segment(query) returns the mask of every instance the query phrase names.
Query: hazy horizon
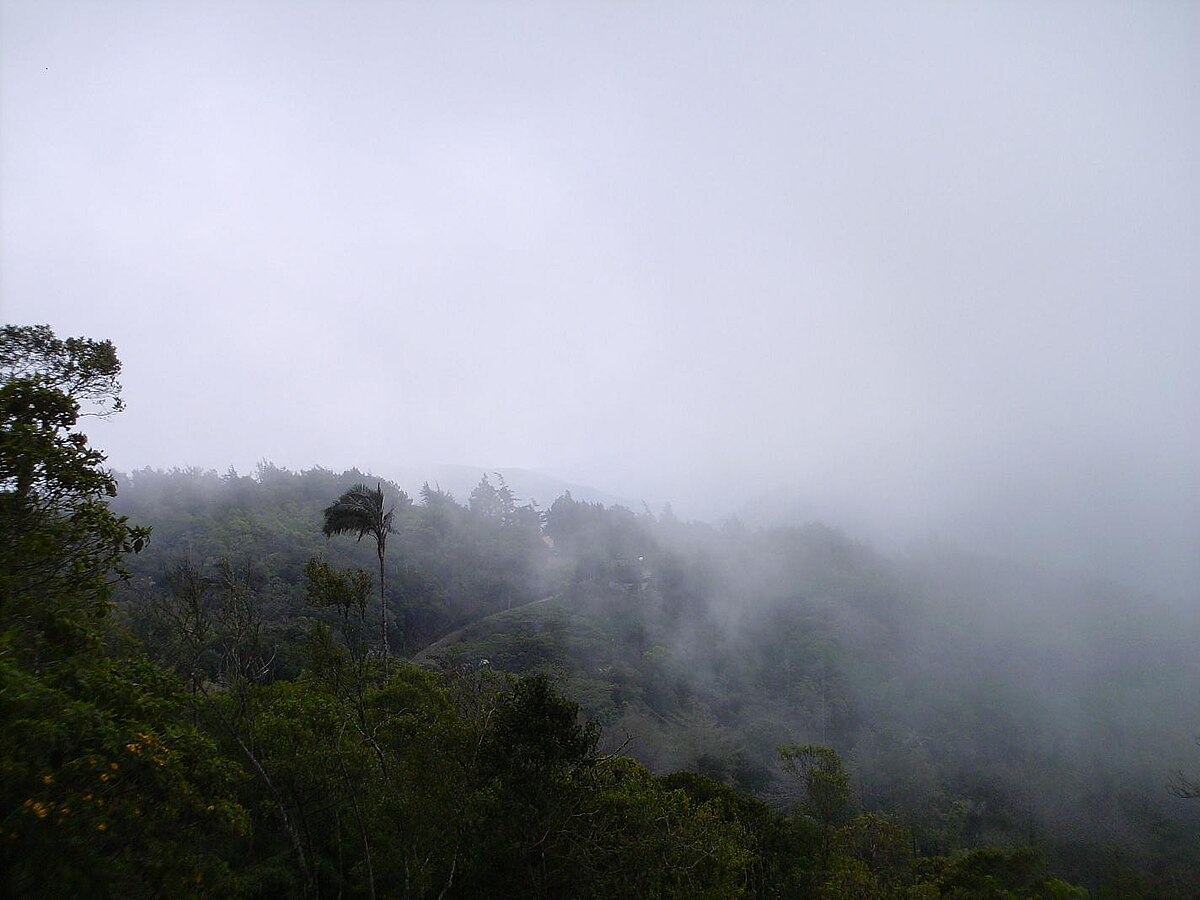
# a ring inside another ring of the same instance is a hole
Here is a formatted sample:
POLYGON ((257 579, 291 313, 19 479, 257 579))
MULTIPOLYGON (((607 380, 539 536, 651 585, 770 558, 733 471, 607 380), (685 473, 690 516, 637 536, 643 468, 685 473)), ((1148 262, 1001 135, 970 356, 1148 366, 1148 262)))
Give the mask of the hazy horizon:
POLYGON ((1193 4, 727 4, 55 3, 0 1, 0 312, 7 323, 50 323, 59 334, 113 339, 123 361, 127 413, 86 428, 115 469, 184 466, 251 471, 256 461, 389 472, 438 464, 531 469, 696 519, 757 512, 774 520, 822 518, 883 544, 930 538, 1094 572, 1182 601, 1200 597, 1200 231, 1200 8, 1193 4))

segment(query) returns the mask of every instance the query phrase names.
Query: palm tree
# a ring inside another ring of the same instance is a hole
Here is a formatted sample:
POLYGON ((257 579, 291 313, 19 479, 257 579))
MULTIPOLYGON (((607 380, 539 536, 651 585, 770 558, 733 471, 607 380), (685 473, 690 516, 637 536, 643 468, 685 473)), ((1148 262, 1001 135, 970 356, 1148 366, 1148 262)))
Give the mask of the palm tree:
POLYGON ((379 566, 381 613, 381 642, 386 667, 388 656, 387 607, 385 597, 385 572, 384 563, 387 535, 395 530, 392 525, 394 508, 384 511, 384 495, 380 484, 373 490, 361 483, 353 486, 339 497, 336 502, 324 510, 323 532, 328 537, 338 534, 354 533, 359 541, 366 535, 371 535, 376 543, 379 566))

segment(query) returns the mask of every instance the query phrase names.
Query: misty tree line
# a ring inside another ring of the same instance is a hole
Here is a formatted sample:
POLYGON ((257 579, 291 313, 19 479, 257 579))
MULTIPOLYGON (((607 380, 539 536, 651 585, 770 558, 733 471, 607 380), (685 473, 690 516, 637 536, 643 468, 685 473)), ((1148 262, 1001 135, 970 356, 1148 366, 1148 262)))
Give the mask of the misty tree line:
MULTIPOLYGON (((1188 896, 1194 893, 1194 816, 1152 793, 1154 758, 1127 775, 1130 760, 1072 759, 1087 737, 1044 732, 1062 745, 1039 757, 1023 738, 1025 705, 1047 720, 1058 710, 1012 677, 953 684, 963 665, 990 675, 1012 670, 1008 634, 978 635, 979 617, 949 600, 979 575, 888 560, 826 528, 750 531, 734 523, 717 529, 561 497, 545 511, 485 477, 465 504, 427 484, 417 505, 394 486, 359 473, 289 472, 264 463, 254 475, 143 471, 117 482, 77 428, 80 414, 118 412, 120 365, 111 344, 10 326, 3 331, 0 593, 0 767, 0 883, 7 895, 483 896, 1078 897, 1087 892, 1053 876, 1050 864, 1104 896, 1188 896), (1020 780, 1073 792, 1092 777, 1103 794, 1125 779, 1121 804, 1075 803, 1065 814, 1118 813, 1119 833, 1029 808, 1020 780)), ((1105 677, 1129 680, 1129 703, 1175 712, 1141 659, 1115 660, 1105 677)), ((1047 630, 1029 641, 1017 668, 1044 666, 1059 646, 1050 622, 1029 619, 1047 630)), ((1130 756, 1150 751, 1154 716, 1127 729, 1130 756)), ((1079 698, 1094 670, 1086 666, 1052 672, 1079 698)), ((1100 617, 1109 599, 1087 598, 1098 642, 1109 636, 1100 617)))

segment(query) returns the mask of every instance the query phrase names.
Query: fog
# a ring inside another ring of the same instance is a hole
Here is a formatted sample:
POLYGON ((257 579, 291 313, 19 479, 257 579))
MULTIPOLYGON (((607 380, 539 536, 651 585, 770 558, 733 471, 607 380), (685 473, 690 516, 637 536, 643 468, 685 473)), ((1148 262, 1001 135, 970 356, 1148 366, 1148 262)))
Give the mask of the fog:
POLYGON ((442 464, 530 469, 692 518, 831 522, 889 548, 941 541, 1102 575, 1175 600, 1195 600, 1200 576, 1200 134, 1200 8, 1193 4, 761 4, 27 3, 0 2, 0 312, 6 322, 48 322, 60 333, 112 338, 123 358, 127 414, 88 428, 115 468, 275 464, 393 471, 442 464))

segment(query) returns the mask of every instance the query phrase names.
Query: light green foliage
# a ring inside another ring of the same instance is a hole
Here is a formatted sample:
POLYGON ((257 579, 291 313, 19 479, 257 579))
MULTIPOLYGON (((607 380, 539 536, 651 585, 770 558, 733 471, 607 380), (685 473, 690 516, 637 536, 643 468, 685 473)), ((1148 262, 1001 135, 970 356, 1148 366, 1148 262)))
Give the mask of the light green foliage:
POLYGON ((668 790, 641 766, 629 759, 613 759, 598 767, 593 780, 598 805, 597 814, 586 820, 587 829, 580 844, 581 863, 590 871, 586 896, 733 898, 747 895, 745 875, 752 857, 748 834, 740 823, 726 816, 716 801, 696 802, 684 790, 668 790))
POLYGON ((827 831, 843 818, 849 803, 849 777, 838 754, 830 748, 817 745, 789 745, 778 748, 784 771, 798 779, 803 788, 802 809, 827 831))
POLYGON ((332 568, 326 563, 313 558, 306 566, 304 574, 308 582, 308 602, 317 607, 337 609, 344 617, 364 615, 372 587, 371 576, 363 570, 351 571, 339 571, 332 568))

